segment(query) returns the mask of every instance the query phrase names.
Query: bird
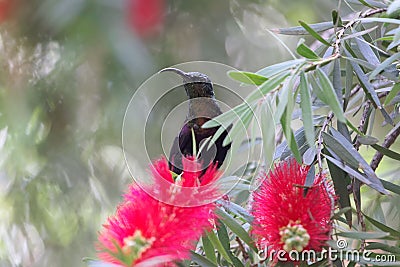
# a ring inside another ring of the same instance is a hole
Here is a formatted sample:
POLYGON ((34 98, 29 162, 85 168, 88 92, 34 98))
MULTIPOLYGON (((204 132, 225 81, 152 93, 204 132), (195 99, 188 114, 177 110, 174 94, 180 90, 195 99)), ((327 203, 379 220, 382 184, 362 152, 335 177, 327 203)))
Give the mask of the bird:
POLYGON ((213 146, 209 148, 206 143, 198 155, 194 155, 193 138, 195 139, 195 148, 198 152, 204 142, 211 139, 221 126, 209 128, 201 128, 205 123, 223 113, 222 112, 215 98, 213 84, 208 76, 199 72, 185 72, 176 68, 164 68, 160 72, 174 72, 183 78, 183 86, 189 99, 188 104, 188 113, 185 121, 178 135, 174 140, 173 144, 170 151, 169 162, 169 169, 179 176, 183 170, 183 161, 190 157, 195 157, 201 165, 202 174, 204 174, 208 166, 214 165, 219 169, 224 161, 231 146, 230 143, 224 146, 223 142, 228 134, 230 127, 225 128, 222 133, 216 140, 213 146))

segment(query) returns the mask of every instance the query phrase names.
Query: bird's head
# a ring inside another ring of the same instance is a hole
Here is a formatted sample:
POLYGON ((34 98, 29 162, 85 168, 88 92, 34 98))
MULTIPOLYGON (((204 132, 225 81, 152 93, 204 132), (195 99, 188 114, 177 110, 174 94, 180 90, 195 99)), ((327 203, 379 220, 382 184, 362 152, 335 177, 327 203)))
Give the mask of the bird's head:
POLYGON ((170 71, 180 75, 183 79, 184 86, 187 96, 191 99, 199 97, 207 97, 214 98, 214 92, 212 83, 208 76, 202 73, 198 72, 185 72, 181 70, 174 68, 166 68, 160 71, 160 73, 163 72, 170 71))

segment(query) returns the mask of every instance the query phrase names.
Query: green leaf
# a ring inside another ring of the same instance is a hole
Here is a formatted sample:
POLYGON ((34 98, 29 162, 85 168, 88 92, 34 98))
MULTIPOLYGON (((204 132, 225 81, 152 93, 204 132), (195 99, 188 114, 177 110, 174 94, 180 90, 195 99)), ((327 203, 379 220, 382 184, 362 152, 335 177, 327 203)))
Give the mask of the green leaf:
POLYGON ((208 150, 209 150, 216 141, 225 130, 226 129, 222 126, 220 126, 216 132, 208 143, 207 151, 208 150))
POLYGON ((338 197, 339 207, 340 205, 341 210, 349 209, 345 212, 345 216, 347 224, 348 224, 350 228, 352 225, 352 215, 350 207, 351 207, 350 198, 349 193, 347 188, 350 183, 350 178, 345 171, 342 170, 330 161, 328 159, 327 163, 331 178, 333 182, 335 192, 338 197))
POLYGON ((266 67, 256 72, 256 74, 264 76, 268 78, 284 71, 294 67, 300 64, 305 62, 305 60, 303 59, 296 59, 292 60, 286 61, 269 66, 266 67))
POLYGON ((333 73, 332 84, 338 100, 339 100, 339 104, 342 106, 343 105, 342 96, 342 86, 341 77, 340 60, 338 59, 337 58, 334 62, 333 73))
POLYGON ((309 147, 304 153, 302 157, 302 160, 303 164, 308 165, 308 166, 312 165, 315 159, 316 154, 316 150, 315 146, 313 147, 309 147))
POLYGON ((213 245, 225 260, 232 264, 232 262, 228 254, 224 248, 224 247, 221 242, 217 236, 214 232, 215 231, 210 231, 206 233, 207 235, 207 236, 213 245))
POLYGON ((320 99, 323 101, 331 108, 338 120, 342 122, 346 122, 346 119, 344 115, 343 111, 332 84, 329 79, 326 75, 321 69, 317 69, 317 74, 320 86, 321 86, 322 92, 324 95, 324 99, 320 99))
POLYGON ((268 102, 264 102, 260 109, 261 114, 260 118, 261 122, 261 128, 263 144, 263 148, 265 163, 267 167, 271 166, 272 162, 273 164, 273 159, 275 151, 275 123, 271 109, 269 106, 268 102))
POLYGON ((376 138, 372 136, 364 135, 362 136, 358 136, 357 140, 362 144, 365 145, 371 145, 375 144, 379 142, 379 139, 376 138))
POLYGON ((291 96, 293 81, 293 77, 290 77, 290 79, 285 81, 285 82, 280 90, 279 95, 275 96, 277 97, 279 102, 276 109, 274 117, 275 120, 278 121, 281 119, 285 111, 288 101, 290 94, 291 96))
MULTIPOLYGON (((352 57, 352 56, 350 53, 349 56, 343 56, 341 57, 347 60, 358 64, 365 68, 370 70, 374 70, 376 67, 377 66, 369 62, 362 59, 352 57)), ((346 70, 346 75, 348 75, 348 73, 346 70)))
MULTIPOLYGON (((378 66, 380 63, 378 56, 372 48, 370 43, 360 36, 361 37, 355 38, 355 41, 357 45, 358 50, 365 59, 366 60, 372 64, 376 66, 378 66)), ((356 32, 354 28, 352 31, 354 33, 356 32)))
POLYGON ((354 148, 348 146, 348 144, 343 144, 338 140, 336 139, 331 135, 325 132, 322 132, 323 141, 328 150, 331 151, 331 149, 334 153, 336 155, 347 164, 351 166, 352 168, 357 169, 359 168, 359 163, 352 153, 354 148))
MULTIPOLYGON (((286 28, 274 29, 270 30, 272 31, 279 34, 290 35, 308 35, 309 33, 304 27, 297 26, 293 27, 286 28)), ((325 31, 334 27, 334 26, 331 21, 327 21, 329 22, 324 22, 313 24, 307 25, 316 32, 321 32, 325 31)))
POLYGON ((306 195, 308 188, 311 188, 314 182, 315 178, 315 165, 311 165, 308 172, 307 171, 306 179, 304 183, 304 188, 305 186, 304 192, 304 196, 306 195))
POLYGON ((249 235, 245 229, 233 218, 227 213, 221 209, 216 209, 216 213, 220 219, 224 222, 226 226, 242 240, 251 248, 256 252, 258 251, 253 240, 249 235))
POLYGON ((301 43, 301 44, 297 46, 296 52, 300 55, 306 58, 315 60, 320 59, 320 58, 313 50, 303 43, 301 43))
POLYGON ((249 223, 252 223, 253 219, 254 219, 252 215, 244 208, 237 204, 231 201, 227 201, 221 199, 217 201, 217 203, 222 205, 225 209, 239 217, 241 217, 246 221, 249 223))
POLYGON ((245 102, 247 104, 252 104, 262 98, 268 93, 275 89, 276 88, 288 77, 289 73, 290 72, 283 72, 270 79, 264 83, 257 89, 255 90, 246 97, 245 102))
POLYGON ((384 192, 384 194, 388 194, 387 193, 385 189, 381 189, 376 183, 371 182, 371 179, 364 174, 361 173, 355 170, 344 163, 334 158, 327 155, 324 155, 326 159, 330 161, 338 167, 345 171, 346 172, 350 175, 353 176, 362 182, 373 188, 379 192, 384 192))
POLYGON ((371 5, 364 0, 357 0, 365 6, 370 8, 375 9, 375 7, 371 5))
POLYGON ((193 251, 191 251, 191 259, 195 262, 197 263, 201 266, 206 267, 218 267, 218 266, 205 257, 193 251))
POLYGON ((386 68, 390 65, 395 61, 399 59, 400 57, 400 53, 395 53, 380 64, 375 68, 369 76, 369 80, 371 80, 374 78, 386 68))
POLYGON ((396 152, 384 147, 377 144, 372 144, 371 146, 376 150, 383 154, 384 155, 396 160, 400 161, 400 154, 396 152))
MULTIPOLYGON (((220 125, 227 127, 235 121, 241 113, 245 112, 246 110, 250 108, 250 107, 247 103, 243 103, 228 111, 208 121, 202 125, 202 128, 211 128, 216 127, 220 125)), ((224 131, 222 130, 221 134, 224 131)))
POLYGON ((302 163, 302 159, 293 131, 290 126, 291 120, 287 121, 286 118, 285 113, 281 118, 281 122, 283 131, 287 142, 290 149, 297 162, 300 164, 302 163))
POLYGON ((367 250, 374 250, 378 249, 389 252, 395 254, 400 255, 400 249, 399 247, 391 246, 386 244, 375 242, 371 242, 364 248, 367 250))
POLYGON ((228 76, 234 80, 247 84, 256 85, 260 85, 264 83, 264 82, 268 80, 268 78, 264 76, 257 74, 249 72, 241 71, 229 71, 228 74, 228 76))
POLYGON ((224 224, 220 222, 217 227, 218 236, 227 253, 235 266, 240 267, 244 267, 244 266, 239 259, 232 254, 230 246, 230 241, 228 233, 226 228, 224 224))
POLYGON ((372 224, 380 230, 381 230, 384 232, 388 233, 397 239, 400 239, 400 232, 399 232, 392 228, 370 217, 364 213, 363 212, 364 217, 372 224))
POLYGON ((306 139, 310 147, 314 147, 315 145, 315 137, 313 121, 312 114, 311 102, 311 98, 309 89, 307 79, 303 71, 300 74, 300 95, 301 99, 300 106, 301 107, 303 124, 305 132, 306 139))
POLYGON ((332 16, 332 23, 337 26, 342 27, 343 23, 340 16, 339 15, 338 11, 336 10, 332 10, 331 14, 332 16))
POLYGON ((363 135, 363 133, 359 131, 357 127, 352 124, 351 121, 347 120, 346 121, 346 125, 353 131, 357 134, 361 136, 363 135))
POLYGON ((215 264, 217 264, 216 256, 215 254, 215 250, 211 242, 206 235, 203 235, 202 238, 203 249, 207 258, 212 262, 215 264))
MULTIPOLYGON (((381 183, 376 180, 380 180, 379 179, 374 171, 366 161, 361 155, 345 137, 339 132, 333 128, 331 128, 331 132, 333 136, 338 142, 341 146, 347 150, 347 152, 351 154, 353 158, 357 160, 358 164, 358 169, 365 173, 370 178, 373 183, 377 183, 374 185, 382 189, 383 189, 381 183)), ((379 192, 384 193, 385 193, 384 190, 379 192)))
POLYGON ((223 142, 223 146, 225 146, 229 144, 233 141, 235 140, 239 140, 241 136, 241 134, 243 134, 247 131, 245 131, 248 127, 252 119, 253 119, 254 113, 253 108, 256 106, 252 106, 254 107, 248 109, 240 115, 238 121, 235 122, 234 125, 227 136, 225 138, 223 142))
POLYGON ((356 239, 362 239, 366 240, 371 239, 380 239, 385 238, 389 236, 389 233, 377 232, 340 232, 342 233, 337 233, 338 236, 347 237, 347 238, 356 239))
POLYGON ((346 61, 346 70, 345 87, 344 104, 343 102, 344 111, 346 110, 350 99, 351 93, 351 91, 353 87, 353 73, 352 66, 350 62, 346 61))
POLYGON ((384 106, 387 106, 392 100, 400 91, 400 83, 395 83, 393 87, 390 91, 388 95, 386 97, 384 104, 384 106))
POLYGON ((362 23, 375 23, 373 22, 383 23, 396 24, 400 24, 400 20, 396 19, 388 18, 370 17, 366 18, 359 18, 358 21, 360 21, 362 23))
POLYGON ((351 62, 354 71, 359 80, 362 87, 371 100, 372 100, 381 112, 384 117, 386 122, 392 125, 394 125, 393 121, 388 114, 385 109, 383 109, 378 96, 373 86, 369 81, 367 76, 364 73, 359 65, 353 62, 351 62))
POLYGON ((379 26, 374 26, 374 27, 361 31, 356 31, 353 33, 348 35, 343 38, 342 37, 342 41, 354 38, 361 36, 362 36, 377 29, 378 27, 379 26))
POLYGON ((400 186, 397 185, 388 181, 387 181, 380 179, 380 180, 382 183, 385 189, 386 189, 399 195, 400 195, 400 186))
POLYGON ((328 42, 320 35, 309 25, 302 21, 299 21, 300 24, 309 34, 322 43, 328 46, 332 45, 328 42))
POLYGON ((217 231, 218 237, 221 242, 221 243, 228 254, 230 253, 230 241, 227 230, 224 224, 220 222, 219 222, 217 226, 217 231))
POLYGON ((400 0, 395 0, 388 6, 387 10, 387 14, 390 15, 400 10, 400 0))
POLYGON ((390 36, 386 37, 391 39, 387 40, 392 42, 388 45, 388 46, 386 50, 387 51, 391 50, 392 49, 400 44, 400 28, 398 28, 393 36, 390 36))
MULTIPOLYGON (((291 139, 293 140, 293 137, 296 141, 296 144, 298 148, 298 151, 299 155, 303 154, 307 151, 309 147, 306 140, 304 128, 302 126, 301 128, 297 130, 294 134, 291 139)), ((284 160, 290 156, 292 156, 292 152, 290 147, 288 145, 287 140, 284 140, 276 149, 275 155, 274 156, 274 160, 280 158, 280 160, 284 160)))

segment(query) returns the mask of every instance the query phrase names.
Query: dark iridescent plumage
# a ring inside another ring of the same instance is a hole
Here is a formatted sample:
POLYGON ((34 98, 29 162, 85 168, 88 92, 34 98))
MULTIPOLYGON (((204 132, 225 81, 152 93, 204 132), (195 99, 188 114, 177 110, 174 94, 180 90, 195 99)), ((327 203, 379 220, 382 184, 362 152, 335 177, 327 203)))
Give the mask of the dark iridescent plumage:
MULTIPOLYGON (((217 103, 214 96, 214 92, 212 83, 206 75, 198 72, 184 72, 178 69, 172 68, 168 68, 161 71, 171 71, 177 73, 183 78, 184 86, 186 93, 189 98, 189 109, 187 118, 179 134, 175 139, 170 153, 169 162, 169 166, 171 170, 178 174, 182 173, 182 160, 185 160, 185 156, 193 156, 193 143, 192 128, 194 132, 196 143, 196 150, 198 151, 203 141, 207 138, 211 137, 215 134, 219 127, 209 128, 200 127, 207 121, 223 113, 217 103)), ((214 146, 207 150, 208 145, 205 145, 198 158, 202 164, 203 170, 212 163, 216 163, 218 168, 222 165, 230 148, 230 143, 226 146, 221 145, 228 133, 226 129, 216 141, 214 146)))

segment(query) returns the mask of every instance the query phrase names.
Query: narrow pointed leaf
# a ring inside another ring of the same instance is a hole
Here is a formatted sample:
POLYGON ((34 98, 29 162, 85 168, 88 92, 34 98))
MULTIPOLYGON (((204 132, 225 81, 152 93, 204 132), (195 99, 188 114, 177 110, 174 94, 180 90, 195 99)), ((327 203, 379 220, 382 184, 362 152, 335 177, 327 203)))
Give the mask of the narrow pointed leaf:
POLYGON ((302 56, 309 59, 313 59, 315 60, 320 58, 313 50, 303 43, 299 45, 296 50, 297 53, 302 56))
POLYGON ((377 29, 378 27, 379 26, 374 26, 374 27, 361 31, 357 31, 353 33, 346 36, 342 39, 343 41, 348 39, 355 38, 359 36, 361 36, 369 33, 370 32, 371 32, 377 29))
POLYGON ((387 181, 380 179, 380 180, 382 183, 385 189, 389 190, 390 191, 399 195, 400 195, 400 186, 395 184, 388 181, 387 181))
POLYGON ((257 85, 261 85, 263 83, 268 80, 268 78, 261 75, 249 72, 241 71, 229 71, 228 74, 228 76, 234 80, 241 82, 245 84, 257 85))
POLYGON ((227 213, 221 209, 216 209, 216 213, 219 217, 232 232, 234 233, 242 240, 251 248, 256 252, 258 251, 253 240, 240 224, 227 213))
POLYGON ((400 154, 392 150, 386 148, 377 144, 372 144, 371 146, 376 150, 383 154, 384 155, 396 160, 400 161, 400 154))
MULTIPOLYGON (((358 48, 365 60, 376 66, 380 65, 380 61, 377 55, 371 47, 369 43, 362 37, 357 37, 359 38, 355 38, 356 43, 358 48)), ((352 31, 355 32, 355 30, 352 31)))
POLYGON ((391 235, 397 239, 400 239, 400 232, 376 220, 363 213, 364 217, 372 224, 380 230, 381 230, 384 232, 390 233, 390 235, 391 235))
POLYGON ((303 59, 296 59, 292 60, 286 61, 269 66, 266 67, 256 72, 256 74, 258 74, 268 78, 277 74, 284 71, 294 67, 300 64, 305 62, 305 60, 303 59))
POLYGON ((371 145, 375 144, 379 142, 379 139, 376 138, 372 136, 365 135, 363 136, 359 136, 358 139, 359 142, 364 145, 371 145))
POLYGON ((394 13, 400 10, 400 1, 398 0, 394 0, 388 7, 387 12, 390 16, 393 12, 394 13))
MULTIPOLYGON (((371 182, 376 187, 380 189, 379 192, 384 193, 388 193, 384 189, 379 179, 374 171, 361 155, 353 146, 343 135, 333 128, 331 128, 332 137, 334 138, 334 141, 331 140, 330 148, 336 152, 337 150, 331 145, 336 142, 336 147, 340 147, 346 150, 346 153, 342 153, 342 155, 347 153, 347 156, 351 155, 350 157, 358 162, 358 169, 365 173, 371 182)), ((324 133, 324 141, 326 136, 328 139, 328 134, 324 133)))
POLYGON ((387 194, 386 190, 382 188, 378 185, 374 183, 372 183, 368 177, 364 174, 360 173, 344 163, 334 158, 327 155, 324 155, 326 159, 330 161, 338 167, 345 171, 346 172, 350 175, 355 177, 356 178, 360 181, 373 188, 379 192, 384 193, 382 194, 387 194))
POLYGON ((223 142, 223 146, 225 146, 235 140, 239 140, 241 136, 241 134, 245 133, 245 131, 248 127, 254 115, 254 112, 252 108, 249 108, 249 109, 242 113, 239 117, 238 121, 235 122, 234 125, 227 136, 226 137, 223 142))
POLYGON ((306 139, 310 147, 313 147, 315 143, 315 137, 313 121, 312 117, 311 98, 308 85, 307 79, 303 71, 300 75, 300 94, 301 100, 300 105, 302 113, 303 124, 305 132, 306 139))
POLYGON ((195 262, 199 264, 200 266, 209 267, 218 267, 218 266, 205 257, 193 251, 191 251, 191 259, 195 262))
POLYGON ((334 62, 332 84, 338 100, 341 106, 343 105, 342 94, 342 86, 341 77, 340 60, 338 59, 337 58, 334 62))
POLYGON ((309 25, 302 21, 299 21, 299 23, 309 34, 322 43, 328 46, 332 45, 328 42, 319 34, 309 25))
POLYGON ((392 63, 400 58, 400 53, 395 53, 380 64, 375 68, 369 76, 369 80, 371 80, 374 78, 386 68, 390 66, 389 65, 393 64, 392 63))
POLYGON ((223 207, 231 213, 234 213, 236 216, 241 217, 246 220, 249 224, 250 223, 252 222, 254 218, 253 217, 246 209, 235 203, 231 201, 226 201, 221 199, 217 201, 218 204, 222 204, 223 207))
POLYGON ((375 242, 369 242, 367 246, 364 248, 367 250, 374 250, 378 249, 389 252, 395 254, 400 255, 400 249, 399 247, 391 246, 386 244, 375 242))
POLYGON ((263 143, 263 149, 266 166, 269 167, 273 162, 273 158, 275 151, 275 123, 272 112, 270 107, 269 107, 267 102, 265 102, 262 106, 260 111, 261 113, 261 128, 263 143))
POLYGON ((378 96, 372 84, 369 82, 368 78, 364 73, 358 64, 351 62, 353 69, 357 76, 359 80, 362 87, 370 97, 370 98, 375 104, 381 112, 384 117, 386 122, 392 125, 394 125, 393 121, 388 114, 381 104, 378 96))
MULTIPOLYGON (((272 29, 272 31, 279 34, 290 35, 307 35, 310 33, 303 27, 298 26, 294 27, 276 29, 272 29)), ((326 22, 324 22, 313 24, 309 24, 308 26, 314 30, 316 32, 322 32, 326 30, 330 29, 334 27, 333 23, 330 21, 326 22)))
POLYGON ((314 145, 313 147, 309 147, 304 153, 302 158, 303 160, 303 164, 310 166, 314 161, 316 154, 316 149, 314 145))
POLYGON ((384 104, 384 106, 388 105, 392 100, 400 91, 400 83, 396 83, 390 91, 388 95, 386 97, 384 104))
POLYGON ((203 235, 202 238, 203 249, 207 258, 212 262, 215 264, 217 263, 216 259, 215 250, 212 244, 206 235, 203 235))
POLYGON ((292 78, 290 78, 283 83, 283 87, 280 89, 279 96, 279 102, 277 107, 275 113, 274 117, 276 121, 279 121, 283 115, 285 111, 288 101, 288 99, 292 91, 292 78))
POLYGON ((324 99, 325 100, 327 105, 329 105, 332 110, 339 121, 344 122, 346 121, 340 102, 336 95, 335 91, 332 84, 329 79, 326 75, 321 69, 317 69, 317 74, 322 91, 325 96, 324 99))
POLYGON ((340 232, 342 233, 337 233, 338 236, 347 237, 353 239, 375 239, 379 239, 388 237, 390 235, 389 233, 379 232, 340 232))
POLYGON ((279 74, 270 79, 264 83, 256 90, 255 90, 246 97, 245 102, 249 104, 252 104, 262 98, 268 93, 275 89, 282 84, 288 76, 290 74, 287 72, 283 72, 279 74))
MULTIPOLYGON (((341 209, 350 208, 351 206, 349 193, 347 188, 350 183, 350 179, 346 172, 342 170, 330 161, 328 159, 327 163, 328 167, 334 186, 335 192, 338 197, 338 199, 339 205, 341 209)), ((352 217, 351 208, 344 213, 345 215, 346 220, 347 224, 348 224, 350 228, 352 224, 352 217)))
POLYGON ((311 165, 309 170, 306 176, 306 180, 305 181, 304 186, 307 187, 304 193, 306 194, 306 190, 313 185, 315 178, 315 165, 311 165))
POLYGON ((225 260, 232 264, 232 262, 228 254, 224 248, 221 242, 217 236, 214 232, 215 231, 209 231, 211 232, 207 232, 207 236, 213 245, 225 260))
POLYGON ((217 227, 217 230, 218 236, 224 248, 232 261, 234 266, 240 267, 244 267, 240 260, 232 254, 230 246, 230 241, 227 229, 223 223, 219 223, 217 227))

